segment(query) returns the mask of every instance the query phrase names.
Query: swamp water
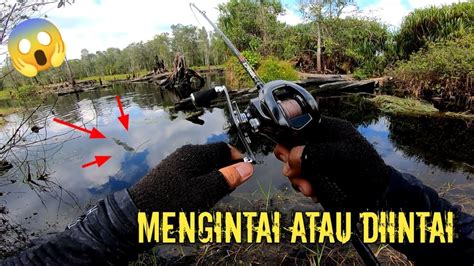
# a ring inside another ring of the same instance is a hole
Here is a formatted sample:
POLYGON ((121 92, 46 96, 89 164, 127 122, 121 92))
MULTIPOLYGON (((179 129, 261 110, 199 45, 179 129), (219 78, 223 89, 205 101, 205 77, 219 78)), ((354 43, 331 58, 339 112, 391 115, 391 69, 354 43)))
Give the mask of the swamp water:
MULTIPOLYGON (((30 238, 50 232, 61 231, 86 209, 108 194, 131 186, 170 153, 185 144, 201 144, 222 141, 234 141, 236 136, 229 136, 226 128, 226 112, 220 108, 209 108, 196 119, 187 119, 186 112, 173 112, 174 96, 150 84, 117 84, 109 88, 61 97, 55 102, 41 108, 29 125, 45 126, 37 133, 28 132, 24 137, 29 141, 51 137, 46 143, 35 143, 22 150, 9 155, 12 161, 18 164, 28 157, 29 163, 14 168, 0 176, 0 206, 7 207, 7 213, 0 215, 25 229, 30 238), (103 140, 89 139, 87 135, 70 129, 52 121, 53 116, 72 123, 83 124, 90 130, 94 126, 108 137, 103 140), (120 114, 115 98, 119 94, 126 113, 130 114, 129 132, 125 131, 117 119, 120 114), (84 169, 80 166, 94 160, 94 155, 111 155, 111 159, 99 169, 95 166, 84 169)), ((462 120, 440 118, 385 116, 360 96, 320 98, 320 105, 326 114, 350 120, 378 151, 386 162, 401 171, 411 173, 439 191, 451 201, 463 206, 468 213, 474 214, 473 199, 474 131, 462 120)), ((281 164, 272 154, 272 146, 256 143, 257 158, 264 163, 256 166, 253 178, 222 201, 220 206, 236 210, 249 210, 259 203, 260 210, 277 209, 283 212, 312 209, 313 204, 292 190, 291 185, 281 173, 281 164)), ((12 115, 6 118, 9 122, 3 129, 2 144, 21 120, 21 115, 12 115)))

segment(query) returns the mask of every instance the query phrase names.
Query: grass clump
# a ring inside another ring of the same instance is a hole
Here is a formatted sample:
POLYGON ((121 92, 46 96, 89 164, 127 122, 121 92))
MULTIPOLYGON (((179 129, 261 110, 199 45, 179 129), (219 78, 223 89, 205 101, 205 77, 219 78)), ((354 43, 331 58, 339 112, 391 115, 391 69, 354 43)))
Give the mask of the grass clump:
POLYGON ((474 120, 474 115, 467 112, 463 113, 447 112, 441 112, 431 104, 427 102, 411 98, 402 98, 394 96, 388 95, 380 95, 367 99, 373 103, 383 112, 387 114, 394 115, 414 115, 445 116, 457 118, 467 120, 469 121, 474 120))
POLYGON ((439 111, 431 104, 414 99, 408 98, 402 98, 394 96, 386 95, 378 95, 378 96, 368 99, 372 102, 384 113, 401 115, 399 114, 407 114, 422 115, 438 113, 439 111))

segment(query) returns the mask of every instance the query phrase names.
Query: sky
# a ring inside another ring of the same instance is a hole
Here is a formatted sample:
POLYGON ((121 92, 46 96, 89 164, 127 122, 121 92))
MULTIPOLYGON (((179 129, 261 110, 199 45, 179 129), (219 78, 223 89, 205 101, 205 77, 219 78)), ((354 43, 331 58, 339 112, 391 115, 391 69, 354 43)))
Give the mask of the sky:
MULTIPOLYGON (((199 13, 193 13, 189 7, 190 0, 177 0, 167 1, 145 0, 77 0, 73 5, 69 5, 64 8, 47 10, 47 19, 58 27, 66 44, 66 55, 69 59, 80 58, 80 51, 85 48, 92 53, 112 47, 124 49, 129 43, 150 40, 157 34, 171 31, 170 26, 174 24, 192 24, 200 27, 205 26, 208 30, 212 29, 199 13)), ((375 17, 395 28, 399 26, 403 17, 416 8, 434 5, 450 4, 459 0, 432 0, 428 1, 416 0, 355 0, 363 15, 375 17)), ((284 16, 279 17, 280 21, 293 25, 303 21, 297 7, 298 0, 283 0, 286 11, 284 16)), ((195 4, 201 9, 206 11, 211 20, 216 21, 218 13, 216 9, 217 5, 227 1, 223 0, 194 0, 195 4)))

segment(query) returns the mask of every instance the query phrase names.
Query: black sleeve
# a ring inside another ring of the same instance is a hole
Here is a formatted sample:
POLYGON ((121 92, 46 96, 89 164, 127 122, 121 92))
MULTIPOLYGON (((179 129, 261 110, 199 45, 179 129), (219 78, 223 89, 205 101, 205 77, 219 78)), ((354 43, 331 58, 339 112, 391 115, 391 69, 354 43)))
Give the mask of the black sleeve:
POLYGON ((384 208, 396 211, 407 211, 447 212, 450 211, 454 213, 454 240, 453 244, 431 243, 433 244, 421 243, 415 238, 415 243, 391 244, 394 248, 403 253, 411 260, 420 264, 443 265, 474 265, 474 217, 463 212, 458 208, 439 196, 437 192, 424 184, 413 176, 408 174, 403 174, 392 168, 392 171, 389 185, 385 195, 386 202, 384 208))
POLYGON ((137 214, 137 208, 129 196, 128 191, 124 190, 110 195, 104 200, 101 201, 73 224, 69 226, 65 231, 57 234, 46 242, 30 248, 22 252, 15 256, 8 258, 0 263, 2 265, 78 265, 127 264, 129 260, 135 259, 138 253, 150 247, 138 245, 137 214))

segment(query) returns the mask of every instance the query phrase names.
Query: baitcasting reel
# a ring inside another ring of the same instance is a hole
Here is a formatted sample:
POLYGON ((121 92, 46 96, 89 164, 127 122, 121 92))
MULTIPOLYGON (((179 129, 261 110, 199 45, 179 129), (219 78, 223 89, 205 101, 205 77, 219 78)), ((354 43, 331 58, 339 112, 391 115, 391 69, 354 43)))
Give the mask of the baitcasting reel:
POLYGON ((251 99, 249 104, 243 112, 240 111, 235 101, 231 101, 229 94, 225 86, 219 86, 209 90, 192 93, 191 98, 196 107, 207 107, 213 99, 217 98, 221 93, 225 94, 231 118, 231 122, 237 130, 238 135, 244 146, 248 157, 244 160, 248 162, 256 163, 255 155, 250 147, 251 142, 250 135, 257 133, 265 136, 274 142, 290 147, 300 143, 304 143, 303 139, 311 124, 320 122, 320 114, 317 102, 310 93, 300 86, 291 82, 281 80, 277 80, 265 84, 259 91, 258 97, 251 99))

